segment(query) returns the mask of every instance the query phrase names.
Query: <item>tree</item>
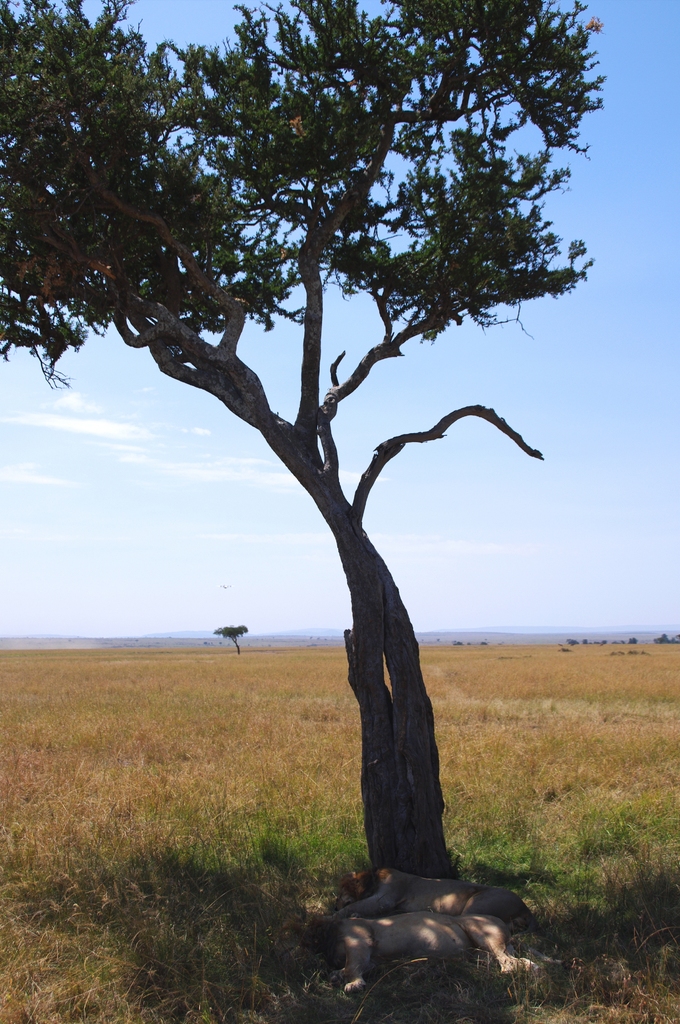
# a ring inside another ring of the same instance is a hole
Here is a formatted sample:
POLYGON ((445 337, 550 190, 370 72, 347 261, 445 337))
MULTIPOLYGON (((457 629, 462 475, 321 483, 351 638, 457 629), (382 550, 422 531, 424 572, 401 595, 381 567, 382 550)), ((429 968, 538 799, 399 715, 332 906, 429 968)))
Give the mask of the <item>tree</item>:
POLYGON ((124 0, 108 0, 94 23, 86 20, 79 0, 0 0, 0 144, 1 236, 0 352, 26 346, 39 360, 49 381, 59 383, 58 357, 113 324, 127 345, 147 349, 164 374, 210 393, 256 430, 310 495, 335 537, 351 596, 353 625, 345 634, 350 683, 360 706, 362 735, 362 793, 371 862, 431 876, 451 874, 442 825, 443 806, 431 704, 425 691, 414 632, 392 575, 361 526, 368 496, 383 467, 408 444, 434 441, 462 417, 477 416, 499 429, 532 458, 543 457, 494 411, 477 404, 450 412, 429 429, 401 434, 380 443, 351 500, 342 491, 332 426, 339 409, 383 360, 398 357, 411 338, 433 340, 467 316, 484 328, 504 319, 529 298, 567 293, 586 276, 585 246, 572 241, 565 260, 542 206, 547 195, 565 187, 570 171, 552 162, 558 151, 578 152, 581 116, 601 105, 588 41, 600 22, 581 23, 585 6, 562 7, 550 0, 399 0, 371 18, 352 0, 299 0, 257 12, 243 6, 235 42, 223 49, 165 44, 149 53, 139 32, 126 26, 124 0), (281 317, 300 325, 300 404, 293 423, 272 412, 259 377, 240 359, 237 345, 247 317, 270 330, 281 317), (330 385, 321 390, 321 343, 325 289, 334 284, 346 297, 362 291, 374 300, 384 330, 343 380, 338 374, 343 352, 330 365, 330 385))
POLYGON ((214 630, 214 635, 221 636, 226 639, 230 639, 235 645, 237 650, 237 654, 240 655, 240 647, 238 641, 239 638, 248 632, 248 628, 243 625, 238 626, 225 626, 214 630))

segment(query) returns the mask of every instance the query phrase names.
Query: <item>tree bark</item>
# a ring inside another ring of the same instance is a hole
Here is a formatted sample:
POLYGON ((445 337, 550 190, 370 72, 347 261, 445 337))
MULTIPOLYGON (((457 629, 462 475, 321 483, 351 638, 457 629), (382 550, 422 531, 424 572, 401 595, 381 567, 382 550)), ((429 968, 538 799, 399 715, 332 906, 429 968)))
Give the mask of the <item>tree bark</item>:
POLYGON ((362 765, 361 780, 366 835, 370 859, 375 868, 388 867, 427 877, 453 877, 453 871, 446 848, 442 822, 444 804, 439 779, 439 761, 431 702, 425 689, 414 631, 395 583, 385 563, 361 528, 346 517, 331 523, 351 595, 353 627, 344 633, 349 666, 349 681, 359 705, 362 731, 362 765))

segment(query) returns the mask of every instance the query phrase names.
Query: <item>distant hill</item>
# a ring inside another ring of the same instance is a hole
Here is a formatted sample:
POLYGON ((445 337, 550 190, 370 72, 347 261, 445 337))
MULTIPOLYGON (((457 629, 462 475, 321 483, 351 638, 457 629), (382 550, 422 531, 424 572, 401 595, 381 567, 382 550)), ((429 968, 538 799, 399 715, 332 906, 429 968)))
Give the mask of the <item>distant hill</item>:
MULTIPOLYGON (((607 627, 509 627, 474 627, 467 629, 416 630, 417 636, 424 642, 432 642, 436 637, 445 638, 462 636, 471 637, 481 634, 487 634, 499 639, 524 636, 536 638, 545 636, 547 642, 564 634, 597 638, 604 638, 609 635, 616 636, 625 632, 657 635, 662 632, 677 633, 680 628, 679 624, 658 626, 642 625, 607 627)), ((292 630, 255 633, 251 632, 247 638, 252 642, 256 637, 280 638, 324 638, 343 637, 344 631, 340 629, 327 627, 302 627, 292 630)), ((141 635, 140 639, 207 639, 213 637, 213 632, 206 630, 179 630, 141 635)), ((41 638, 59 638, 55 636, 42 635, 41 638)))
POLYGON ((344 631, 339 629, 329 628, 320 628, 313 627, 309 628, 301 628, 293 630, 276 632, 265 634, 269 636, 278 636, 323 637, 329 637, 336 636, 340 637, 344 635, 344 631))
MULTIPOLYGON (((322 637, 343 636, 343 631, 339 629, 312 627, 292 630, 275 632, 256 635, 265 635, 269 637, 322 637)), ((194 631, 186 630, 182 631, 162 632, 142 635, 142 639, 153 639, 168 638, 175 639, 208 638, 213 636, 213 631, 194 631)))
POLYGON ((187 631, 161 632, 143 635, 142 639, 170 638, 175 639, 208 638, 213 636, 213 632, 204 630, 200 631, 187 631))

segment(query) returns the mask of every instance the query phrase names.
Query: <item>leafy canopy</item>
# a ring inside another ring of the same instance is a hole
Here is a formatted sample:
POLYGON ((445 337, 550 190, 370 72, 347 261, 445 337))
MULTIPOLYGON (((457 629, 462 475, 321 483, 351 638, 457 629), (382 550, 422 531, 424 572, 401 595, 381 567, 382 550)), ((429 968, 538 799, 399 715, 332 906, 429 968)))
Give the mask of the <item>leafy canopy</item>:
POLYGON ((248 633, 248 628, 244 625, 240 625, 238 626, 227 626, 219 628, 213 631, 214 634, 230 640, 234 643, 238 654, 240 654, 240 650, 239 639, 244 635, 248 633))
POLYGON ((129 344, 148 344, 157 361, 174 359, 199 369, 197 356, 181 349, 193 332, 222 330, 237 307, 269 330, 278 314, 303 322, 306 311, 290 308, 291 291, 302 281, 310 294, 310 260, 324 282, 333 279, 346 295, 365 290, 376 300, 389 342, 419 335, 431 338, 467 315, 481 325, 493 323, 500 309, 537 296, 564 294, 586 275, 584 243, 573 242, 561 262, 559 242, 541 208, 546 195, 565 186, 570 172, 553 164, 555 150, 577 150, 580 118, 600 105, 588 39, 599 23, 582 24, 583 5, 567 8, 547 0, 402 0, 371 18, 352 0, 301 0, 257 12, 243 7, 234 42, 220 47, 162 45, 149 52, 138 30, 126 23, 128 3, 108 0, 96 21, 86 19, 80 0, 24 0, 23 5, 0 1, 0 353, 24 346, 38 356, 49 375, 65 350, 81 346, 89 330, 103 331, 113 320, 129 344))
POLYGON ((235 640, 249 632, 248 629, 244 624, 239 626, 228 626, 217 628, 219 629, 214 630, 214 635, 218 635, 230 639, 235 640))

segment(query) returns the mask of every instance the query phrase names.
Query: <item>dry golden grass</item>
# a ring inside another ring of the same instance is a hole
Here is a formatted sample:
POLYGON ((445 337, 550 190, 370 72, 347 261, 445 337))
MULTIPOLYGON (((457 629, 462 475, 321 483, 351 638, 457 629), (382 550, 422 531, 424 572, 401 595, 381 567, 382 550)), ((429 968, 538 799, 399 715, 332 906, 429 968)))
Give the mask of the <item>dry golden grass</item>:
MULTIPOLYGON (((338 873, 365 863, 360 804, 358 714, 341 649, 244 651, 184 650, 0 653, 0 1022, 26 1024, 260 1021, 269 1024, 352 1022, 359 1004, 329 988, 322 965, 299 952, 283 924, 293 915, 327 906, 338 873)), ((572 964, 570 972, 553 971, 539 983, 504 979, 470 964, 403 968, 383 977, 361 1008, 361 1022, 423 1022, 660 1022, 680 1019, 680 867, 680 747, 680 647, 579 647, 568 653, 539 647, 424 648, 423 666, 436 713, 449 843, 464 876, 511 885, 530 901, 546 924, 547 934, 535 941, 572 964)))

